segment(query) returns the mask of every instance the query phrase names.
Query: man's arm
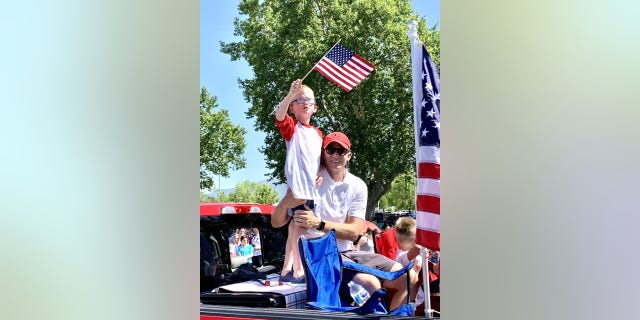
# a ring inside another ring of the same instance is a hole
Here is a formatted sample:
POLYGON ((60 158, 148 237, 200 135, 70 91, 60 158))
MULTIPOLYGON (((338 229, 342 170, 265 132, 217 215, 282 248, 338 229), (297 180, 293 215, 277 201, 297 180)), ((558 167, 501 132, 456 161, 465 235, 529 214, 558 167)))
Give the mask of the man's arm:
MULTIPOLYGON (((355 241, 360 234, 364 224, 364 220, 363 219, 351 216, 347 216, 345 223, 340 223, 325 221, 325 225, 322 231, 327 232, 332 229, 335 229, 337 238, 355 241)), ((304 228, 310 228, 317 229, 320 225, 321 219, 314 215, 312 211, 305 205, 306 210, 297 210, 294 214, 294 220, 296 224, 304 228)))
POLYGON ((288 222, 289 218, 287 211, 288 211, 288 208, 294 208, 306 202, 306 200, 295 199, 289 187, 285 196, 279 203, 274 210, 271 215, 271 225, 275 228, 279 228, 283 226, 288 222))
POLYGON ((298 79, 291 84, 290 90, 286 97, 280 102, 278 109, 275 115, 277 121, 282 122, 284 119, 291 101, 301 88, 302 80, 298 79))
POLYGON ((355 241, 361 233, 364 224, 364 220, 360 218, 349 216, 348 215, 345 223, 337 223, 325 221, 325 228, 321 231, 326 232, 332 229, 336 229, 336 237, 339 239, 344 239, 352 241, 355 241))

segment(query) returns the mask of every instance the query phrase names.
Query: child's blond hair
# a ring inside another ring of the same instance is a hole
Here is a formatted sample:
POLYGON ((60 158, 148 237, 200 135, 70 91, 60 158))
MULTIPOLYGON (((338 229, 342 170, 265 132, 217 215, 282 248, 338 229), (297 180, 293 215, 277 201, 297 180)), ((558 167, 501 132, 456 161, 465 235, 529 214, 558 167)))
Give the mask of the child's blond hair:
MULTIPOLYGON (((301 84, 301 86, 298 92, 296 93, 295 98, 298 98, 303 92, 306 89, 310 90, 315 96, 315 94, 314 90, 305 84, 301 84)), ((289 105, 290 107, 293 103, 293 100, 292 100, 289 105)))
POLYGON ((395 225, 396 233, 398 239, 404 241, 415 241, 416 235, 416 220, 411 217, 402 217, 397 220, 395 225))

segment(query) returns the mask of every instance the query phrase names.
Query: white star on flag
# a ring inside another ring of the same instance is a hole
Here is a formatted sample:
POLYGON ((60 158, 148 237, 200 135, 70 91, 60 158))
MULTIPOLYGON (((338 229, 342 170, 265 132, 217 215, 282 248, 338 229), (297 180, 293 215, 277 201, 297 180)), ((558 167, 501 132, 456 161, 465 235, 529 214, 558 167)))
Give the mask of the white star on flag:
POLYGON ((425 136, 426 137, 427 132, 428 134, 428 130, 426 130, 426 128, 422 131, 422 136, 425 136))
POLYGON ((434 109, 432 108, 431 110, 427 111, 427 114, 428 116, 433 118, 434 116, 434 109))
POLYGON ((435 125, 434 124, 434 128, 438 128, 439 130, 440 126, 440 122, 438 121, 434 121, 435 125))

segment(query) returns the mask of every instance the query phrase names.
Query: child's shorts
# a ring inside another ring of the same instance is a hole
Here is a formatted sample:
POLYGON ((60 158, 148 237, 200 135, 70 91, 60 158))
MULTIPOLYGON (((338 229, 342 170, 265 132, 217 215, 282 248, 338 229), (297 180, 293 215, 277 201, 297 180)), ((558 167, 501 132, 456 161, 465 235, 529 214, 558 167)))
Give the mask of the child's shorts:
POLYGON ((288 215, 291 216, 293 216, 295 211, 300 210, 305 210, 304 205, 306 204, 307 207, 313 211, 314 211, 315 204, 314 206, 314 200, 307 200, 305 204, 300 205, 294 208, 290 208, 288 211, 288 215))

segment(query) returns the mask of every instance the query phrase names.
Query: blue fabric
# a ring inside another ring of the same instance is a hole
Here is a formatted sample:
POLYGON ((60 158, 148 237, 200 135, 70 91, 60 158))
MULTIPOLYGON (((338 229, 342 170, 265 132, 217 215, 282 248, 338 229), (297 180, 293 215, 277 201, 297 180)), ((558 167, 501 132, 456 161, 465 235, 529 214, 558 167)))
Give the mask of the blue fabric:
MULTIPOLYGON (((412 267, 413 262, 397 272, 387 272, 347 261, 343 261, 337 247, 335 230, 332 230, 322 237, 314 239, 306 239, 303 235, 300 239, 299 246, 307 280, 307 305, 312 308, 329 311, 354 312, 361 315, 370 314, 387 314, 386 303, 386 292, 383 288, 373 292, 363 306, 357 307, 350 307, 341 301, 339 295, 342 267, 348 268, 360 272, 365 272, 386 280, 394 280, 401 276, 412 267)), ((402 306, 395 310, 401 314, 405 314, 408 309, 412 312, 408 315, 413 315, 413 308, 406 309, 402 306)))
POLYGON ((338 251, 335 235, 335 232, 329 232, 319 239, 308 240, 303 237, 300 238, 299 247, 301 255, 304 259, 303 263, 307 280, 307 289, 308 301, 315 302, 321 305, 334 306, 342 306, 338 292, 341 275, 341 269, 342 259, 338 251))
POLYGON ((414 316, 415 306, 414 304, 403 304, 405 305, 401 305, 397 308, 389 313, 390 315, 397 316, 414 316))
POLYGON ((370 274, 382 279, 387 280, 394 280, 398 278, 407 272, 414 265, 414 261, 412 261, 403 268, 397 271, 393 272, 387 272, 349 261, 343 261, 343 268, 347 268, 356 271, 370 274))
POLYGON ((380 289, 371 294, 370 298, 366 301, 364 305, 360 307, 338 306, 329 305, 316 302, 307 302, 307 305, 314 309, 319 309, 327 311, 344 312, 353 312, 361 315, 372 314, 388 314, 387 310, 385 306, 386 292, 384 289, 380 289))

